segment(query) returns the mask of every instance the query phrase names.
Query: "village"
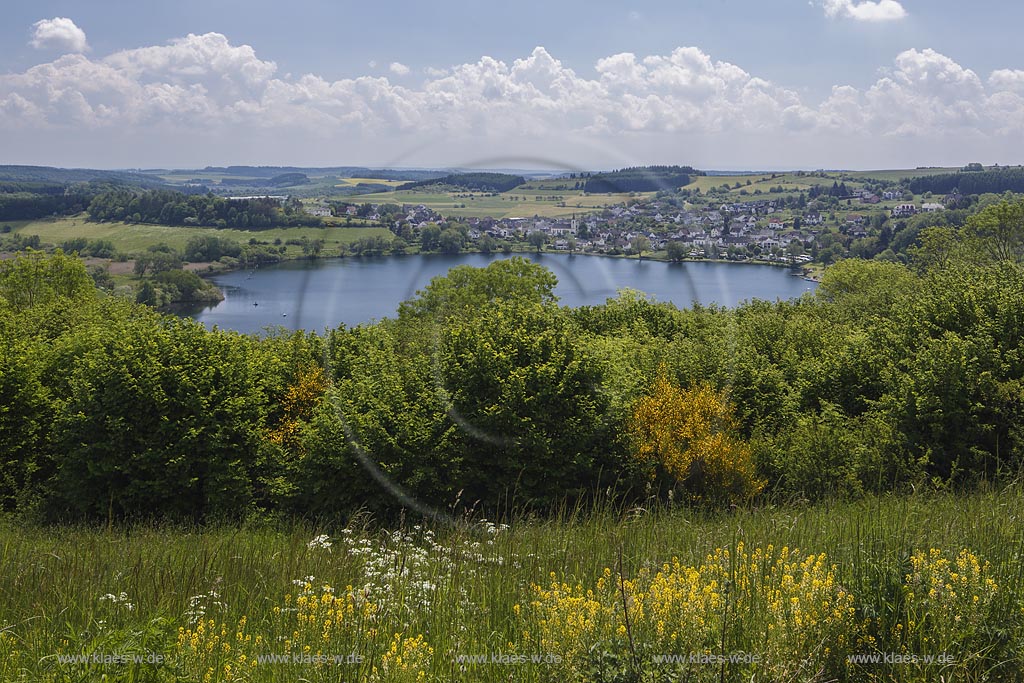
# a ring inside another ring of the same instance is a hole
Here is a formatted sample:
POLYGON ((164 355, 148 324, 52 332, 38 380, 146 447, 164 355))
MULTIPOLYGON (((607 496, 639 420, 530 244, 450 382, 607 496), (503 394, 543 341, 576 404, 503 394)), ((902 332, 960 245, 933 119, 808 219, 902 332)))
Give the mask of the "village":
POLYGON ((519 216, 499 218, 487 217, 446 216, 425 204, 377 205, 342 203, 312 208, 316 215, 362 216, 371 221, 381 221, 395 233, 413 241, 427 225, 462 228, 469 248, 488 238, 500 245, 528 244, 538 249, 610 255, 664 256, 670 260, 696 259, 751 260, 784 264, 804 264, 817 260, 821 251, 833 248, 849 249, 854 242, 878 235, 890 221, 904 221, 920 213, 935 213, 957 205, 962 198, 958 193, 914 202, 914 196, 900 187, 877 193, 866 188, 842 195, 810 199, 803 193, 767 198, 704 196, 639 196, 590 213, 581 212, 568 217, 519 216))

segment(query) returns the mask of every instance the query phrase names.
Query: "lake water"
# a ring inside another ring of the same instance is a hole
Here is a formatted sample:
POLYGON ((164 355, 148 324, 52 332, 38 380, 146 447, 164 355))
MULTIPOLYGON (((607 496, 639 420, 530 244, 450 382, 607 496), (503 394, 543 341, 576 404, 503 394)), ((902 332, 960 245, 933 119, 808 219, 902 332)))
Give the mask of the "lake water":
MULTIPOLYGON (((398 257, 328 259, 317 261, 291 261, 250 271, 238 271, 211 278, 226 296, 218 305, 186 313, 207 326, 256 333, 269 326, 320 331, 343 324, 351 326, 394 315, 400 302, 414 297, 430 280, 457 265, 485 266, 490 262, 510 256, 473 254, 447 255, 434 254, 398 257)), ((683 308, 695 303, 731 306, 753 298, 770 300, 796 298, 817 286, 792 274, 789 269, 749 264, 706 262, 671 263, 590 256, 546 253, 527 257, 551 270, 559 280, 555 291, 562 305, 573 306, 602 304, 623 288, 637 289, 683 308)))

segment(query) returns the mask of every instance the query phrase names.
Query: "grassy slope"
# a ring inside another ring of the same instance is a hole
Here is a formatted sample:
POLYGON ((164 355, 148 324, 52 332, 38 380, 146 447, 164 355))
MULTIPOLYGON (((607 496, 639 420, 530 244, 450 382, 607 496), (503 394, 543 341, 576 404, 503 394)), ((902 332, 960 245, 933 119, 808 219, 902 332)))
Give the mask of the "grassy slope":
MULTIPOLYGON (((510 191, 493 196, 485 196, 479 192, 440 192, 429 189, 390 192, 360 195, 346 198, 347 201, 377 203, 422 204, 446 216, 459 217, 488 217, 498 218, 521 217, 567 217, 592 212, 613 204, 619 204, 631 198, 629 194, 599 195, 586 195, 580 190, 573 189, 577 180, 543 180, 529 182, 510 191)), ((647 196, 641 192, 634 197, 647 196)))
MULTIPOLYGON (((915 549, 939 548, 953 554, 967 547, 989 562, 1001 592, 1022 597, 1022 531, 1017 522, 1024 513, 1024 496, 1019 491, 962 496, 946 495, 874 498, 843 504, 773 508, 702 517, 686 511, 617 515, 606 511, 569 520, 515 523, 509 532, 493 535, 480 528, 438 529, 439 546, 456 550, 455 555, 429 550, 430 560, 421 562, 423 542, 388 541, 390 564, 413 568, 409 582, 427 581, 436 587, 431 607, 411 603, 409 612, 395 611, 407 634, 426 633, 437 651, 429 661, 430 680, 506 681, 512 670, 501 666, 476 667, 462 673, 452 662, 451 654, 499 652, 526 647, 520 629, 536 627, 514 618, 515 606, 529 604, 532 583, 548 586, 551 572, 570 584, 593 585, 605 567, 616 569, 620 550, 626 576, 676 558, 695 565, 716 548, 799 547, 801 555, 826 552, 840 585, 857 596, 858 606, 877 608, 887 598, 878 594, 878 579, 889 575, 901 582, 907 557, 915 549)), ((0 519, 0 631, 0 680, 12 680, 18 666, 34 680, 99 680, 98 674, 117 670, 108 666, 55 665, 44 658, 56 652, 150 651, 174 655, 178 626, 188 627, 189 598, 216 589, 221 607, 208 606, 206 616, 234 633, 239 618, 246 616, 248 633, 265 633, 272 643, 248 651, 281 652, 275 633, 291 638, 293 617, 273 610, 299 591, 292 581, 308 576, 341 587, 382 581, 380 570, 366 569, 363 556, 345 551, 341 526, 296 526, 283 531, 226 528, 192 531, 145 526, 128 531, 84 528, 36 528, 0 519), (330 534, 335 544, 330 551, 306 546, 319 533, 330 534), (133 609, 100 598, 123 592, 133 609)), ((310 667, 265 665, 251 670, 253 681, 338 680, 339 673, 310 667)), ((357 520, 349 547, 379 543, 387 534, 368 530, 357 520)), ((927 680, 936 672, 896 666, 885 681, 927 680)), ((516 681, 545 681, 545 667, 525 665, 514 669, 516 681)), ((360 645, 372 659, 388 648, 390 630, 360 645)), ((421 600, 423 595, 404 583, 393 599, 421 600)), ((355 669, 341 669, 344 680, 364 680, 355 669)), ((148 680, 139 669, 134 680, 148 680)))
POLYGON ((115 223, 90 223, 81 216, 63 219, 11 222, 15 232, 27 235, 38 234, 43 242, 58 244, 75 237, 111 240, 119 251, 126 253, 142 251, 148 247, 162 242, 181 250, 191 237, 202 234, 212 234, 246 243, 252 238, 271 242, 279 238, 283 241, 305 237, 324 240, 327 251, 364 237, 381 236, 390 239, 393 234, 385 228, 373 227, 282 228, 253 231, 191 227, 184 227, 115 223))

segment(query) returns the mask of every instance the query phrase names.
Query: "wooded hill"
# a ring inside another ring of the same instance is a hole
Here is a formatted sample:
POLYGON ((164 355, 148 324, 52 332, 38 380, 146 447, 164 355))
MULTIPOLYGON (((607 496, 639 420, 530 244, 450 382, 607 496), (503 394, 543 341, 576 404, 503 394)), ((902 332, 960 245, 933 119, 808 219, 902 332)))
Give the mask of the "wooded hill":
POLYGON ((1000 194, 1004 192, 1024 192, 1024 167, 1011 167, 990 170, 961 172, 912 178, 906 185, 915 195, 930 191, 937 194, 949 194, 955 190, 964 195, 991 193, 1000 194))
POLYGON ((664 190, 675 190, 690 183, 691 176, 705 174, 688 166, 647 166, 626 168, 610 172, 590 176, 586 181, 583 188, 586 193, 597 193, 650 192, 664 190))
POLYGON ((481 172, 482 173, 473 173, 453 174, 434 179, 411 182, 398 186, 396 190, 409 190, 432 186, 449 186, 462 189, 486 192, 505 192, 525 183, 525 177, 517 175, 481 172))

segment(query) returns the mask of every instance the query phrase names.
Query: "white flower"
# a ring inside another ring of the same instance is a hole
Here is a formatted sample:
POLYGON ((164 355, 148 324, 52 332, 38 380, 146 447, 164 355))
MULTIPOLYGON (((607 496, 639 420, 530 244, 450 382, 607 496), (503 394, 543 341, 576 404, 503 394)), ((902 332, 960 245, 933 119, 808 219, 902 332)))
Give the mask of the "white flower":
POLYGON ((322 534, 311 540, 307 545, 308 548, 312 549, 316 548, 330 550, 332 545, 327 534, 322 534))

